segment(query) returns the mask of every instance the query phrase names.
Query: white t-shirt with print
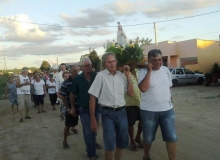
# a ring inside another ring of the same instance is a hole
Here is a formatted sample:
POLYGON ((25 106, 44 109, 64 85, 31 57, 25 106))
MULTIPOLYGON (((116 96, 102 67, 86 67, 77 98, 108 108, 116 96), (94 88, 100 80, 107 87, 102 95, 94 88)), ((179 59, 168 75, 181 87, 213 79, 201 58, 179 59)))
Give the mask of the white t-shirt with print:
MULTIPOLYGON (((151 71, 150 80, 150 85, 149 89, 145 92, 141 92, 141 96, 140 109, 148 111, 166 111, 173 108, 173 106, 171 100, 171 95, 170 88, 172 85, 171 74, 168 68, 164 66, 160 66, 162 67, 158 70, 156 71, 151 71)), ((139 83, 143 80, 147 73, 147 69, 141 69, 139 73, 138 79, 138 83, 139 83)))
POLYGON ((43 87, 45 84, 46 83, 42 80, 40 80, 40 82, 35 81, 37 80, 33 80, 32 83, 33 85, 34 83, 35 93, 33 94, 38 95, 43 95, 44 93, 44 87, 43 87))

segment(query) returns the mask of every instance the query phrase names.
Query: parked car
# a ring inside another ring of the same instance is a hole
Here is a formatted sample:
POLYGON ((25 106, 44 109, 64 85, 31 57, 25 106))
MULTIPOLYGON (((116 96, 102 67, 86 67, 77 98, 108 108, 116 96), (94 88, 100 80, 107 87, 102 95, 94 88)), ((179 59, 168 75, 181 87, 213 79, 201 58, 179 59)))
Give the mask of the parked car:
POLYGON ((172 80, 173 86, 177 86, 179 84, 188 84, 195 83, 199 85, 202 85, 203 83, 206 79, 204 75, 202 74, 196 73, 191 71, 191 70, 184 68, 170 68, 169 71, 170 69, 172 80))

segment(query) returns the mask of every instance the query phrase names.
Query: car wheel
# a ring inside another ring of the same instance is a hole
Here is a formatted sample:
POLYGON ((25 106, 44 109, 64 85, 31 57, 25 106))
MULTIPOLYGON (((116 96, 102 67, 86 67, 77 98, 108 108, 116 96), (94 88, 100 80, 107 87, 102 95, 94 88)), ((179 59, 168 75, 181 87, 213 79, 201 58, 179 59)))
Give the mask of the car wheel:
POLYGON ((198 78, 196 83, 199 85, 202 85, 204 81, 203 78, 199 77, 201 78, 198 78))
POLYGON ((178 83, 178 81, 176 80, 172 80, 173 86, 174 87, 176 87, 178 83))

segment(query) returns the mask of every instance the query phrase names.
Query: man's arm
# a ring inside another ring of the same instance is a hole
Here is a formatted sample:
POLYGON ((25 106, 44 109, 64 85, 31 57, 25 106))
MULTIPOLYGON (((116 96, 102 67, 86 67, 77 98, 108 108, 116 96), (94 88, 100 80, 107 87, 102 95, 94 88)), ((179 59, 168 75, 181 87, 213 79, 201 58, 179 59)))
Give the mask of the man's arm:
POLYGON ((18 75, 16 82, 16 87, 19 88, 23 86, 24 85, 20 84, 20 77, 18 75))
POLYGON ((70 99, 71 107, 71 111, 70 111, 73 116, 77 116, 76 113, 76 109, 75 105, 76 95, 72 93, 70 93, 70 99))
POLYGON ((150 85, 150 78, 152 69, 152 65, 153 64, 149 63, 147 65, 147 73, 144 78, 139 84, 138 86, 141 91, 141 92, 145 92, 149 89, 150 85))
POLYGON ((62 95, 60 95, 61 101, 62 99, 63 104, 66 109, 66 111, 69 107, 68 106, 66 97, 62 95))
POLYGON ((96 105, 95 107, 96 101, 96 97, 95 96, 91 94, 90 96, 90 100, 89 104, 90 112, 91 125, 91 129, 94 133, 98 133, 97 132, 98 127, 95 115, 95 111, 96 105))

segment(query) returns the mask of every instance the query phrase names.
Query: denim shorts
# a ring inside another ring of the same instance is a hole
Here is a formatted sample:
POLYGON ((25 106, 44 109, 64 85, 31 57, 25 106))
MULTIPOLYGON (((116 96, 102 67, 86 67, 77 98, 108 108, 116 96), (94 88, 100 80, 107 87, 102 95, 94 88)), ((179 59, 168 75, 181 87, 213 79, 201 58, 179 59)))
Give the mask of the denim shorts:
POLYGON ((115 111, 114 110, 102 109, 101 110, 101 114, 103 130, 103 135, 105 151, 112 151, 115 149, 115 145, 116 143, 116 148, 127 148, 128 146, 129 141, 128 136, 128 124, 126 110, 124 107, 123 109, 115 111))
POLYGON ((177 141, 176 131, 175 126, 175 120, 174 111, 175 110, 171 109, 167 111, 156 112, 141 110, 142 127, 143 129, 143 139, 144 143, 149 144, 151 144, 155 139, 155 137, 158 126, 160 126, 163 139, 163 141, 169 142, 173 142, 177 141))

